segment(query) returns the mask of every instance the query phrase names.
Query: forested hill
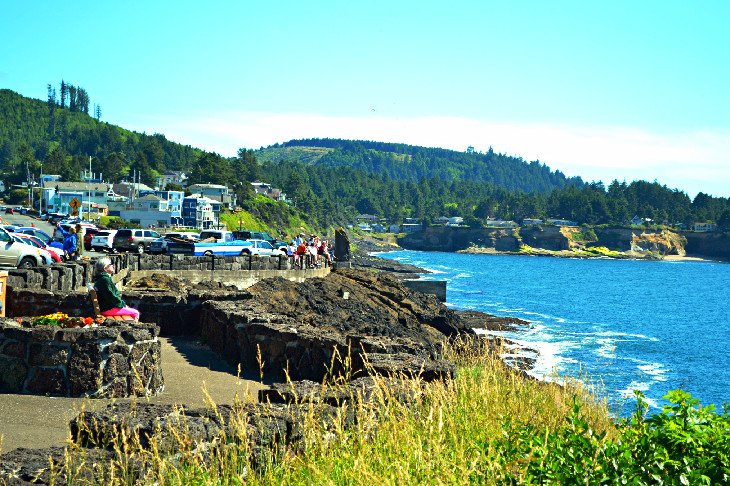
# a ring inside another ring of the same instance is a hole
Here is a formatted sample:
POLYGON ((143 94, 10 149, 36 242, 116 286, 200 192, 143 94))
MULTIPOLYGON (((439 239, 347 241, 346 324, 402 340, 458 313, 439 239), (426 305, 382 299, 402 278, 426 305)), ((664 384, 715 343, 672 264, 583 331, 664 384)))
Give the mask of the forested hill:
POLYGON ((482 153, 472 151, 462 152, 438 148, 431 148, 392 143, 330 139, 295 140, 261 149, 255 153, 259 160, 265 162, 294 161, 324 167, 337 167, 344 166, 380 175, 398 181, 420 181, 426 179, 436 179, 448 182, 459 180, 490 183, 499 187, 533 193, 547 193, 555 189, 571 185, 579 187, 584 183, 579 177, 569 178, 559 171, 554 171, 538 161, 527 162, 522 159, 490 151, 482 153))
POLYGON ((0 89, 0 170, 5 181, 14 183, 26 180, 26 170, 37 175, 42 162, 44 174, 61 174, 65 180, 78 180, 79 175, 84 168, 88 169, 89 157, 93 159, 92 170, 97 173, 102 172, 105 179, 115 181, 133 171, 140 174, 143 182, 154 183, 157 175, 167 170, 191 170, 202 151, 198 149, 169 141, 161 134, 148 135, 126 130, 88 115, 88 96, 82 88, 73 93, 83 93, 86 98, 80 101, 87 106, 68 103, 55 98, 55 92, 49 85, 49 100, 43 101, 25 97, 11 90, 0 89))

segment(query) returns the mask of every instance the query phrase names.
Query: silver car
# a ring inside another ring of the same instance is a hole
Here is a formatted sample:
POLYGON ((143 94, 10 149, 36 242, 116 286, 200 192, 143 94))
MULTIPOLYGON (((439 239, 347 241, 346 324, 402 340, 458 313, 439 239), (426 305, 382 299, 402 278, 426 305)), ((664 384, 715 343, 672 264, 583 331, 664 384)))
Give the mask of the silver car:
POLYGON ((17 242, 9 232, 3 228, 0 228, 0 266, 8 268, 30 268, 43 265, 45 262, 40 250, 32 246, 23 243, 17 242))

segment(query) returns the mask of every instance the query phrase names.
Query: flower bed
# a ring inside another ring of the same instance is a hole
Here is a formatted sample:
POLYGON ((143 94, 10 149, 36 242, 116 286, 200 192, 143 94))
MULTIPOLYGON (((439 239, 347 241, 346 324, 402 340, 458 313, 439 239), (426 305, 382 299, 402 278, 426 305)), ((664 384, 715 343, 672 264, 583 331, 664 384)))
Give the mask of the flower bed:
MULTIPOLYGON (((73 317, 61 312, 58 312, 42 316, 31 317, 31 326, 55 326, 63 328, 90 327, 93 327, 104 322, 105 318, 79 317, 73 317)), ((15 320, 22 323, 22 319, 19 318, 15 320)))

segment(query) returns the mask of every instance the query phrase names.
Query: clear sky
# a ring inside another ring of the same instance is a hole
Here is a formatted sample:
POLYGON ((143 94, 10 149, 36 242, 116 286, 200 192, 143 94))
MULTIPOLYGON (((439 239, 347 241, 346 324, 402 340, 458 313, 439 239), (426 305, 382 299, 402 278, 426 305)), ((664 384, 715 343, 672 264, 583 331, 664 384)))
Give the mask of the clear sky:
POLYGON ((730 197, 730 1, 615 0, 611 1, 350 1, 126 1, 122 2, 3 0, 0 18, 0 86, 45 101, 48 82, 58 89, 61 79, 86 89, 93 103, 100 104, 103 120, 132 130, 165 134, 169 139, 232 157, 239 148, 256 148, 296 138, 321 137, 388 141, 463 150, 469 145, 540 161, 571 176, 578 175, 587 180, 654 180, 693 195, 700 191, 718 196, 730 197))

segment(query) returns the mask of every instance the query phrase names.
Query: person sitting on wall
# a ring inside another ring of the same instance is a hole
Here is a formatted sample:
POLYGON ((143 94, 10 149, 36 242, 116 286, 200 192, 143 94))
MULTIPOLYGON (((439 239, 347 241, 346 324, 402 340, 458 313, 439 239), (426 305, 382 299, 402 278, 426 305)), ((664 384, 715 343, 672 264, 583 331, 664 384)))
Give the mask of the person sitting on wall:
POLYGON ((94 282, 101 315, 104 316, 132 316, 135 320, 139 320, 140 311, 128 306, 121 297, 121 293, 114 283, 111 277, 115 271, 114 265, 109 258, 103 257, 96 261, 96 274, 94 282))

